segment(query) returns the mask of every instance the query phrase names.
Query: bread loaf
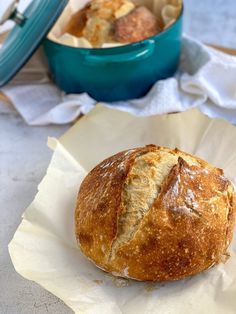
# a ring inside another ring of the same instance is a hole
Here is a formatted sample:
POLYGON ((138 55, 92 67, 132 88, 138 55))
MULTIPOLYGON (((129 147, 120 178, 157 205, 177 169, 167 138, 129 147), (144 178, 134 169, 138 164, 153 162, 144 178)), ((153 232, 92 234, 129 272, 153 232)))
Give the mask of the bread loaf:
POLYGON ((118 276, 144 281, 158 281, 177 280, 203 271, 221 262, 227 254, 227 249, 232 238, 236 212, 234 188, 230 181, 225 178, 222 170, 217 168, 198 158, 177 149, 173 150, 153 145, 121 152, 105 160, 93 169, 84 180, 79 191, 75 216, 76 238, 83 253, 99 267, 118 276))

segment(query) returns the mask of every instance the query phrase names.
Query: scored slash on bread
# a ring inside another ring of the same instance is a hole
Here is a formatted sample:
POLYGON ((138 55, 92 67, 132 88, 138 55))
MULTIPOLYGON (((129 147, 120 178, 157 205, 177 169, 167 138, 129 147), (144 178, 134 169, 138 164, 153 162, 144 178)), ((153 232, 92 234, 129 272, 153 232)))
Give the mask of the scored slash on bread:
POLYGON ((139 280, 160 281, 180 279, 200 272, 220 262, 227 253, 227 249, 232 238, 233 229, 235 220, 235 196, 233 186, 223 175, 223 171, 198 158, 177 149, 173 150, 153 145, 121 152, 105 160, 91 171, 84 180, 80 188, 75 215, 76 237, 83 253, 99 267, 120 276, 139 280))

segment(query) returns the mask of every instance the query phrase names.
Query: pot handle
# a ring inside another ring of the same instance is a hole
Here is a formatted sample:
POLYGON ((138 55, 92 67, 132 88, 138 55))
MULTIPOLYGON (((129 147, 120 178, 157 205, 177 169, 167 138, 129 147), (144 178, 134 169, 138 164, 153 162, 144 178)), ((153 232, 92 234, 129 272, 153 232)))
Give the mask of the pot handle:
POLYGON ((86 62, 90 62, 95 64, 100 63, 122 63, 127 62, 138 61, 144 59, 148 57, 153 53, 155 46, 155 41, 153 40, 147 40, 149 41, 144 43, 146 44, 141 45, 141 47, 136 50, 130 51, 125 53, 109 55, 96 55, 90 54, 86 55, 86 62))
POLYGON ((26 19, 26 17, 21 13, 17 10, 17 6, 19 2, 19 0, 10 0, 3 2, 3 8, 1 5, 0 20, 0 25, 2 25, 8 20, 12 20, 17 24, 21 26, 25 23, 26 19))

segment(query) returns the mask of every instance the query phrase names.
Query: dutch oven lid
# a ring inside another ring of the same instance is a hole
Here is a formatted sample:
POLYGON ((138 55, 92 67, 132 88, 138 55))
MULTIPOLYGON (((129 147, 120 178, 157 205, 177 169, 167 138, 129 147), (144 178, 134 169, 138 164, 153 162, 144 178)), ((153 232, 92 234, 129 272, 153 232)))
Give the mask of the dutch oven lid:
POLYGON ((16 7, 19 0, 3 1, 6 3, 1 3, 0 8, 0 25, 9 19, 13 20, 17 23, 10 32, 8 36, 5 40, 2 46, 0 46, 0 87, 6 84, 22 67, 29 59, 40 44, 42 40, 53 26, 65 7, 69 0, 33 0, 27 8, 24 13, 18 12, 16 7))

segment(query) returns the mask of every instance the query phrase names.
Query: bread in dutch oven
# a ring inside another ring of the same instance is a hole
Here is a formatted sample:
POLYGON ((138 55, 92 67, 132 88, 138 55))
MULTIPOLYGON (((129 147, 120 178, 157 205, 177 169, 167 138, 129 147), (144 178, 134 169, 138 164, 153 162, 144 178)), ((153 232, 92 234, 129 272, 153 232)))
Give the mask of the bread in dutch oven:
POLYGON ((223 171, 198 158, 177 149, 173 150, 153 145, 121 152, 105 160, 93 169, 84 180, 80 188, 75 214, 76 236, 82 252, 99 267, 106 271, 119 276, 145 281, 157 281, 176 280, 199 273, 222 261, 232 238, 235 219, 235 197, 233 185, 223 176, 223 171))
POLYGON ((143 5, 141 6, 136 4, 135 1, 129 0, 91 0, 85 7, 74 14, 72 16, 62 32, 78 37, 83 37, 88 40, 93 47, 101 48, 106 43, 124 43, 126 44, 144 40, 159 33, 163 30, 163 24, 161 20, 155 16, 153 12, 143 5))

